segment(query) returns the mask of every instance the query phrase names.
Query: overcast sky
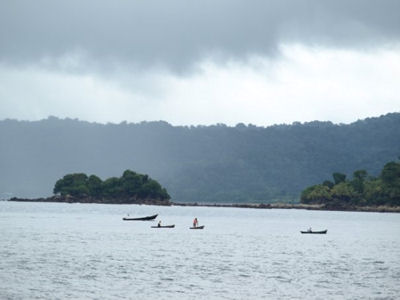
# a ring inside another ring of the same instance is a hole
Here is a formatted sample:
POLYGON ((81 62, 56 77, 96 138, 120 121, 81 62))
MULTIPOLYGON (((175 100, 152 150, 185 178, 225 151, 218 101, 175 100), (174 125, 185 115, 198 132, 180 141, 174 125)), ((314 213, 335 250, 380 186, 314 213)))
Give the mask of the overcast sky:
POLYGON ((0 2, 0 119, 38 120, 49 116, 66 117, 99 122, 133 122, 163 120, 175 125, 188 125, 224 123, 232 126, 240 122, 265 126, 278 123, 291 123, 295 121, 329 120, 338 123, 348 123, 367 117, 400 111, 400 1, 372 0, 295 0, 291 1, 245 0, 109 0, 43 0, 31 1, 5 0, 0 2))

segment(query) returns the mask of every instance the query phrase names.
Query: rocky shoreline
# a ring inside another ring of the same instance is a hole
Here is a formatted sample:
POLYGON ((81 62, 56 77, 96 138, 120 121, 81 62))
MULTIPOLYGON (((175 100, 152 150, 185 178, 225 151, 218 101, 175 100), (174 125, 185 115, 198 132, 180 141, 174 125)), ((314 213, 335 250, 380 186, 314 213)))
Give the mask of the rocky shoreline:
POLYGON ((125 198, 121 199, 117 198, 110 199, 87 197, 82 197, 78 198, 70 196, 51 196, 53 197, 31 199, 25 198, 18 198, 14 197, 7 201, 24 202, 41 202, 78 203, 86 203, 109 204, 142 204, 147 205, 170 206, 204 207, 216 207, 239 208, 264 209, 299 209, 310 210, 333 211, 344 211, 367 212, 383 212, 400 213, 400 207, 380 206, 349 206, 318 204, 306 204, 272 203, 268 204, 260 203, 245 203, 247 204, 233 203, 229 204, 223 203, 176 203, 168 200, 152 199, 147 199, 125 198))
POLYGON ((300 204, 302 203, 294 204, 283 203, 259 204, 221 204, 217 203, 213 204, 205 203, 172 203, 173 206, 188 206, 211 207, 224 207, 262 209, 299 209, 310 210, 333 211, 342 211, 365 212, 385 212, 400 213, 400 207, 380 206, 342 206, 336 205, 314 204, 300 204))

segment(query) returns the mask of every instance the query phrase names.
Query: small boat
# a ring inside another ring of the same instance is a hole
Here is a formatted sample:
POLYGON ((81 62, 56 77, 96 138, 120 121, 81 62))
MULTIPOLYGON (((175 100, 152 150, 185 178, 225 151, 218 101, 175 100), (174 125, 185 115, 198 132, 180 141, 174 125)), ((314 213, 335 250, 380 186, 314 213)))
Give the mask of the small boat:
POLYGON ((306 231, 301 231, 302 234, 326 234, 327 232, 327 230, 317 231, 308 230, 306 231))
POLYGON ((205 226, 204 225, 202 226, 190 227, 190 229, 204 229, 205 226))
POLYGON ((155 214, 155 215, 143 217, 132 218, 126 217, 123 218, 124 221, 147 221, 154 220, 158 215, 159 214, 155 214))
POLYGON ((151 228, 174 228, 175 227, 174 223, 173 225, 169 225, 155 226, 151 226, 151 228))

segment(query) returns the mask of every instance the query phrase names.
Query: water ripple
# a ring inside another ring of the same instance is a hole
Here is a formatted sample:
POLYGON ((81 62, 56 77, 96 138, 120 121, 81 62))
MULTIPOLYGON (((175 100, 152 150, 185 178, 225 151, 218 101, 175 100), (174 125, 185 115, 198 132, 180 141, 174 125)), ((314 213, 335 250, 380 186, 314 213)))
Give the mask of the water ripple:
POLYGON ((8 209, 4 205, 0 210, 0 226, 2 233, 0 248, 0 299, 7 299, 187 299, 191 298, 234 299, 396 299, 400 293, 398 282, 400 278, 400 222, 399 215, 387 214, 383 215, 329 212, 237 210, 209 208, 168 208, 136 206, 79 205, 79 209, 73 205, 26 204, 8 209), (130 224, 120 221, 120 216, 129 208, 138 210, 137 214, 146 215, 152 209, 160 213, 166 221, 171 220, 177 225, 172 231, 152 231, 147 222, 130 224), (299 227, 308 228, 311 219, 330 229, 327 236, 306 237, 299 234, 299 227), (194 214, 207 225, 204 231, 192 232, 186 228, 194 214), (353 235, 347 230, 355 221, 363 231, 353 235))

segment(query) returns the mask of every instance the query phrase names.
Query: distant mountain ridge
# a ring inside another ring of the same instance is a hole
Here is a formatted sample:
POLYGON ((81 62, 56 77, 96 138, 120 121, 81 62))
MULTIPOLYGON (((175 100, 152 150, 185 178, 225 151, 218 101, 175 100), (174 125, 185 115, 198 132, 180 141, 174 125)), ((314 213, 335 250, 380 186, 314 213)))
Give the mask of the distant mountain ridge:
POLYGON ((65 174, 80 172, 99 175, 102 179, 117 175, 127 169, 150 175, 166 188, 173 202, 218 202, 231 203, 287 201, 298 201, 301 192, 305 187, 319 183, 336 171, 351 175, 354 170, 363 169, 376 176, 383 164, 398 157, 400 153, 400 113, 393 113, 382 116, 358 121, 348 125, 314 121, 309 123, 263 127, 240 124, 232 128, 221 124, 210 126, 173 126, 165 122, 144 122, 137 124, 122 123, 118 124, 101 124, 69 119, 50 118, 39 121, 26 121, 6 120, 0 121, 0 198, 19 197, 41 197, 51 195, 55 182, 65 174))

